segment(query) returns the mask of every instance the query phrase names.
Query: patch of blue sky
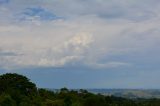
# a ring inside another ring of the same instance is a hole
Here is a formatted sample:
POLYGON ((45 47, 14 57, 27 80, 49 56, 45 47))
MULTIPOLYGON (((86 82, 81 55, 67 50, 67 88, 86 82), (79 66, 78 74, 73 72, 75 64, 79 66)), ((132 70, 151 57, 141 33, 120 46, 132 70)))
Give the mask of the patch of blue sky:
POLYGON ((43 21, 49 21, 54 20, 62 18, 57 16, 54 14, 54 13, 48 10, 41 7, 34 7, 30 8, 26 8, 20 15, 21 18, 19 19, 24 20, 33 19, 31 18, 37 19, 43 21))
POLYGON ((10 0, 0 0, 0 4, 2 4, 9 3, 10 0))

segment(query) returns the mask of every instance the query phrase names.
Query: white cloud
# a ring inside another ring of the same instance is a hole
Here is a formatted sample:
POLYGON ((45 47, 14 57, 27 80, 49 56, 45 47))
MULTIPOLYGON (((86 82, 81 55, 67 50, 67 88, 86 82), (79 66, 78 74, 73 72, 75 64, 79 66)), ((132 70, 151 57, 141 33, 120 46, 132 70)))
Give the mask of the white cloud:
POLYGON ((79 53, 83 53, 83 51, 84 49, 89 47, 91 45, 89 44, 93 42, 92 35, 89 34, 84 32, 81 32, 79 33, 69 40, 70 41, 65 42, 65 48, 63 49, 68 49, 73 51, 71 52, 79 53))
MULTIPOLYGON (((50 32, 51 34, 46 37, 45 35, 41 36, 38 36, 34 37, 34 33, 29 33, 33 35, 28 35, 28 28, 27 30, 26 28, 24 32, 21 32, 25 34, 26 35, 13 35, 14 37, 14 39, 11 37, 12 35, 5 36, 1 36, 2 39, 0 39, 1 43, 2 52, 8 50, 6 51, 12 52, 17 55, 11 56, 7 56, 7 54, 3 55, 0 55, 0 60, 4 61, 2 63, 1 61, 1 66, 5 68, 7 67, 8 69, 11 67, 26 67, 30 66, 45 67, 61 67, 71 62, 74 62, 79 60, 83 57, 84 53, 93 41, 92 36, 91 34, 84 32, 77 33, 79 32, 73 33, 76 35, 69 35, 67 39, 63 41, 63 39, 59 38, 59 34, 57 35, 52 35, 52 31, 50 32), (59 40, 59 42, 56 42, 56 40, 59 40), (19 54, 23 54, 24 55, 19 55, 19 54), (58 37, 57 38, 57 39, 54 38, 58 37)), ((18 32, 20 31, 18 30, 14 30, 18 32)), ((9 33, 5 31, 4 31, 4 33, 9 33)), ((45 31, 44 29, 43 32, 45 31)), ((59 33, 61 32, 56 32, 59 33)))
POLYGON ((91 67, 98 69, 102 69, 111 68, 115 68, 128 67, 132 66, 133 64, 125 62, 121 62, 111 61, 107 63, 93 63, 89 64, 91 65, 91 67))

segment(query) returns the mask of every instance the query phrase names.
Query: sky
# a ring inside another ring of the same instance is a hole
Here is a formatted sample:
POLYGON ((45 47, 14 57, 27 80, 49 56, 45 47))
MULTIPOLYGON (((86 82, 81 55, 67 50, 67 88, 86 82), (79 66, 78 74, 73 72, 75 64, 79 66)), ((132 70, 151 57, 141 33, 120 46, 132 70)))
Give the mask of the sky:
POLYGON ((18 73, 26 76, 39 87, 44 88, 59 88, 63 87, 74 88, 132 88, 155 89, 160 89, 160 63, 160 18, 160 0, 0 0, 0 74, 9 73, 18 73))

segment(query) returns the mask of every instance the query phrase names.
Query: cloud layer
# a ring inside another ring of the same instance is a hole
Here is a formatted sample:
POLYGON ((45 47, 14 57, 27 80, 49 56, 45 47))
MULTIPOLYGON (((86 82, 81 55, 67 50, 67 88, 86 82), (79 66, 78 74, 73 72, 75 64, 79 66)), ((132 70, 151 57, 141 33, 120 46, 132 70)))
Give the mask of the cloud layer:
MULTIPOLYGON (((159 6, 158 0, 145 0, 140 1, 136 0, 120 0, 122 1, 114 0, 110 1, 102 0, 92 0, 94 1, 86 0, 71 0, 67 1, 63 0, 48 0, 44 1, 38 0, 20 0, 22 1, 16 0, 9 1, 7 0, 0 0, 0 64, 1 68, 5 69, 9 69, 13 70, 18 68, 33 67, 69 67, 78 66, 102 69, 122 67, 132 67, 140 62, 140 64, 144 64, 146 60, 150 60, 146 57, 151 57, 155 59, 158 55, 159 51, 159 47, 158 47, 160 40, 159 21, 160 17, 158 13, 160 9, 159 6), (147 51, 155 51, 158 53, 154 55, 147 51), (146 58, 138 58, 145 54, 146 58), (135 57, 138 60, 134 60, 135 57), (132 57, 134 54, 134 58, 132 57)), ((153 62, 146 64, 153 64, 154 60, 153 62)), ((155 60, 159 62, 159 59, 155 60)))

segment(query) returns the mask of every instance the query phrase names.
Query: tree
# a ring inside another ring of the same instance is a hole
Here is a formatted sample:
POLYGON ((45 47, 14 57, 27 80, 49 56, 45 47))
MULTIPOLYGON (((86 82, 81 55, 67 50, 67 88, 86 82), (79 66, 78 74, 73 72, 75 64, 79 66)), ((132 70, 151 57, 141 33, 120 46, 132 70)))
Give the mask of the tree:
POLYGON ((38 95, 38 94, 36 86, 34 83, 30 82, 28 78, 22 75, 7 73, 8 74, 1 75, 0 78, 0 94, 1 96, 4 92, 5 93, 9 94, 14 101, 16 101, 17 104, 21 104, 20 103, 24 97, 30 98, 31 99, 36 98, 34 97, 38 95))
POLYGON ((72 106, 72 102, 71 97, 68 96, 64 98, 64 106, 72 106))
POLYGON ((60 91, 62 93, 68 93, 70 91, 65 87, 63 88, 61 88, 60 91))
POLYGON ((13 90, 13 92, 16 91, 20 92, 21 95, 29 95, 33 93, 35 94, 37 91, 36 85, 34 83, 30 82, 28 78, 22 75, 7 73, 8 74, 1 75, 0 78, 0 94, 4 92, 11 93, 13 90))
POLYGON ((16 102, 12 99, 10 95, 3 93, 0 97, 0 106, 16 106, 16 102))

